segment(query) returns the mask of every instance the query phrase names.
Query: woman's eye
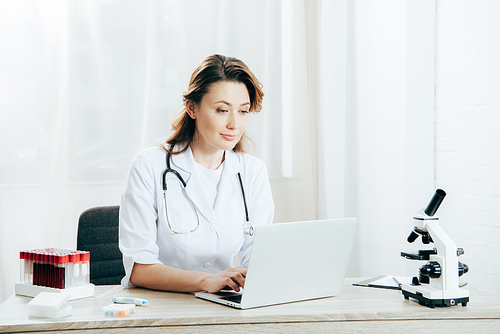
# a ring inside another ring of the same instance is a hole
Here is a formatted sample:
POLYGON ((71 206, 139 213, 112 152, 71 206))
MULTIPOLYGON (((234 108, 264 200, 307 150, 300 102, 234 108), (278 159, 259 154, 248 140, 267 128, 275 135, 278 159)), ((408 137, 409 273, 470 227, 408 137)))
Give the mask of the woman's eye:
POLYGON ((244 114, 248 114, 250 112, 247 110, 241 110, 240 113, 244 114))
POLYGON ((220 113, 227 113, 227 110, 221 109, 217 109, 217 112, 220 113))

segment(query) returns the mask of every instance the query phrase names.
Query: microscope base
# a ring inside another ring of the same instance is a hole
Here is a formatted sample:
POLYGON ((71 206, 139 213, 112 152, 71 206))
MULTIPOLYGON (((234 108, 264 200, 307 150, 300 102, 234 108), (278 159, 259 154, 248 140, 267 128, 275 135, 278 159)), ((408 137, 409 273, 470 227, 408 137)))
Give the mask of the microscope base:
POLYGON ((436 306, 441 307, 453 306, 455 305, 462 304, 462 306, 466 306, 469 300, 469 297, 454 298, 448 299, 432 299, 425 297, 421 294, 417 293, 413 293, 402 289, 402 293, 405 299, 409 299, 411 297, 418 300, 419 304, 433 308, 436 306))

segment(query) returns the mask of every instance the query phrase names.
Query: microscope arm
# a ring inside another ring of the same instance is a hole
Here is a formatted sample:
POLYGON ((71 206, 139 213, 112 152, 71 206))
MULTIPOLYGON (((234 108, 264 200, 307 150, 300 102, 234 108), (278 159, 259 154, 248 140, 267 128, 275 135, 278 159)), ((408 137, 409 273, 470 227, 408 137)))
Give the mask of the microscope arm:
POLYGON ((437 250, 437 255, 431 255, 430 259, 438 262, 441 267, 442 280, 438 280, 443 283, 442 290, 454 290, 459 288, 458 271, 458 267, 457 246, 452 240, 444 231, 440 226, 438 220, 432 220, 424 222, 425 227, 431 236, 434 242, 434 244, 437 250))

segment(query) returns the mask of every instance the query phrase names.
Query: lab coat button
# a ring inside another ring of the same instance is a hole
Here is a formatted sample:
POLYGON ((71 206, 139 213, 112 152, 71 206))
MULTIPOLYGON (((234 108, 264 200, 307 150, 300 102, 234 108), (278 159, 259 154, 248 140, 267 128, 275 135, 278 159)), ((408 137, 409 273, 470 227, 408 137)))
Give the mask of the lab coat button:
POLYGON ((210 228, 211 231, 216 231, 217 230, 216 226, 212 225, 210 228))
POLYGON ((208 262, 204 264, 204 268, 208 268, 212 265, 208 262))

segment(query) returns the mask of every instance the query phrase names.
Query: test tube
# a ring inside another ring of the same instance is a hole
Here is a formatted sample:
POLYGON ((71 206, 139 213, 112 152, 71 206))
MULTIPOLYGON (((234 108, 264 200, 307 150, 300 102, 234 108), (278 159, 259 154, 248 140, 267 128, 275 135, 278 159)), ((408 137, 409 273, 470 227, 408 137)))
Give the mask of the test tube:
POLYGON ((53 287, 58 289, 59 287, 60 276, 59 275, 59 268, 60 254, 58 249, 55 249, 53 252, 53 256, 54 260, 53 265, 53 287))
POLYGON ((37 285, 43 286, 44 284, 44 261, 45 257, 43 252, 45 251, 41 250, 39 251, 38 260, 38 277, 37 281, 38 283, 37 285))
POLYGON ((64 266, 65 268, 65 285, 64 283, 65 288, 68 288, 72 286, 71 284, 71 280, 72 276, 71 277, 72 267, 72 261, 71 252, 67 250, 64 250, 64 255, 68 256, 67 257, 67 260, 64 266))
POLYGON ((54 258, 53 249, 48 248, 50 249, 46 249, 46 286, 49 287, 53 288, 54 286, 54 258))
POLYGON ((24 267, 23 273, 24 271, 24 277, 21 278, 21 281, 27 284, 29 284, 29 280, 30 264, 30 260, 29 258, 30 252, 29 250, 25 250, 24 252, 23 250, 24 255, 24 259, 23 263, 24 267))
POLYGON ((37 255, 38 270, 37 277, 37 285, 42 286, 44 282, 43 277, 44 272, 43 268, 44 264, 44 257, 43 250, 40 250, 37 255))
POLYGON ((25 282, 25 268, 26 260, 25 258, 26 256, 24 251, 20 251, 19 260, 20 258, 20 282, 23 283, 25 282))
POLYGON ((59 284, 60 278, 59 273, 59 269, 60 253, 58 249, 54 249, 53 254, 53 260, 54 258, 53 267, 53 282, 54 288, 59 288, 59 284))
POLYGON ((44 286, 48 286, 48 254, 46 249, 42 249, 41 252, 39 269, 40 269, 39 285, 44 286))
POLYGON ((82 251, 80 255, 81 261, 81 267, 82 285, 85 285, 90 284, 90 252, 86 251, 82 251))
POLYGON ((80 254, 77 252, 71 252, 69 255, 69 274, 70 280, 69 285, 73 287, 77 286, 79 285, 80 275, 80 254))
POLYGON ((53 288, 54 286, 54 256, 52 252, 52 250, 49 250, 47 254, 47 286, 53 288))
POLYGON ((30 256, 30 252, 31 251, 27 250, 23 252, 24 254, 24 277, 23 282, 27 284, 30 284, 30 272, 31 268, 30 267, 31 263, 30 256))
POLYGON ((45 248, 43 251, 42 249, 41 260, 41 280, 40 285, 42 286, 46 286, 47 284, 47 256, 45 248))
POLYGON ((38 285, 39 283, 39 266, 40 254, 37 250, 33 250, 33 279, 32 284, 34 285, 38 285))
POLYGON ((45 275, 46 275, 45 282, 45 286, 50 287, 52 287, 52 255, 50 251, 51 250, 46 250, 46 255, 45 253, 46 261, 46 267, 45 265, 46 270, 45 275))
POLYGON ((51 265, 50 260, 50 254, 48 250, 44 250, 45 263, 44 264, 44 286, 50 287, 51 283, 50 282, 51 265))
POLYGON ((60 253, 58 257, 57 268, 57 288, 62 289, 66 288, 66 268, 68 260, 68 255, 66 254, 60 253))
POLYGON ((54 255, 52 250, 48 250, 47 259, 47 266, 48 270, 47 275, 47 286, 53 288, 54 286, 54 276, 55 271, 54 255))
POLYGON ((45 249, 45 260, 46 258, 45 267, 45 286, 50 287, 52 287, 52 280, 51 282, 52 276, 52 255, 50 249, 45 249))
POLYGON ((27 283, 29 284, 33 284, 33 269, 34 255, 33 251, 29 250, 27 256, 28 254, 28 279, 27 283))
POLYGON ((37 270, 36 277, 37 275, 36 282, 37 284, 35 285, 39 285, 39 286, 43 284, 43 251, 41 250, 37 250, 36 256, 37 270))
POLYGON ((79 259, 77 264, 74 265, 77 266, 79 270, 79 274, 77 278, 75 279, 76 285, 81 286, 79 285, 83 285, 84 278, 83 277, 83 268, 82 266, 83 254, 81 251, 77 251, 78 255, 78 259, 79 259))
POLYGON ((65 277, 64 288, 68 288, 71 287, 71 273, 70 266, 71 262, 70 257, 70 252, 66 250, 64 254, 65 258, 64 269, 65 267, 64 273, 65 271, 65 277))
POLYGON ((49 281, 50 287, 55 288, 56 288, 57 281, 56 283, 57 273, 57 257, 54 251, 55 250, 51 250, 49 256, 49 264, 50 268, 49 273, 50 273, 49 277, 50 277, 49 281))
POLYGON ((67 256, 60 250, 58 250, 56 258, 57 259, 56 266, 56 288, 60 289, 64 289, 65 287, 65 273, 66 269, 65 267, 67 260, 67 256))

